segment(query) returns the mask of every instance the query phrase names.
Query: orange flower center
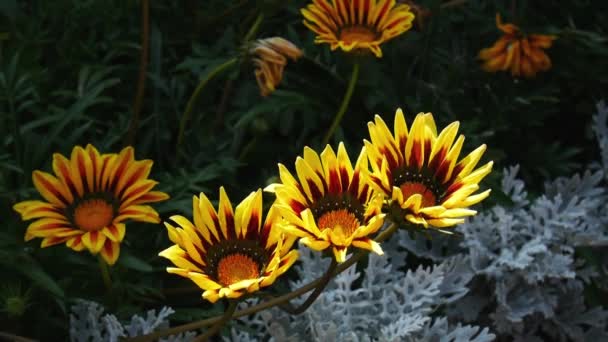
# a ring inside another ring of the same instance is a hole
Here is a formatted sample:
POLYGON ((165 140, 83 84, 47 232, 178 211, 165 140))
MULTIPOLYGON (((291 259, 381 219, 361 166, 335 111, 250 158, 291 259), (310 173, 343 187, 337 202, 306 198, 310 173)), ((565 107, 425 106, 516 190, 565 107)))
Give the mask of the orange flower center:
POLYGON ((217 269, 218 281, 222 284, 226 286, 236 283, 242 280, 258 278, 260 276, 259 265, 250 257, 244 254, 238 253, 234 253, 224 257, 219 261, 217 269))
POLYGON ((355 231, 360 225, 359 221, 354 214, 345 209, 339 209, 326 212, 318 219, 318 225, 321 230, 328 229, 332 229, 333 232, 342 237, 346 238, 352 235, 355 231))
POLYGON ((355 42, 367 42, 367 43, 375 41, 378 37, 377 33, 369 28, 362 26, 353 26, 351 27, 343 28, 340 32, 340 40, 348 44, 355 42))
POLYGON ((97 231, 109 225, 112 221, 114 217, 114 213, 113 206, 105 200, 99 199, 89 199, 78 204, 74 210, 74 222, 79 229, 87 231, 97 231))
POLYGON ((434 193, 428 187, 423 184, 416 182, 406 182, 401 184, 400 188, 404 196, 404 199, 407 200, 407 198, 415 194, 420 194, 422 197, 422 207, 426 207, 435 206, 437 202, 436 201, 436 197, 434 193))

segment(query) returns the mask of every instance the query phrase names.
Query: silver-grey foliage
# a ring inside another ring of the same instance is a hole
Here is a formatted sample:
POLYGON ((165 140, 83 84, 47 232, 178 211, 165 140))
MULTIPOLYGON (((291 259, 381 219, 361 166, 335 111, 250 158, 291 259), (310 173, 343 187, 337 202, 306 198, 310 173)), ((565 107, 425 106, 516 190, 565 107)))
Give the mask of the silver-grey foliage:
POLYGON ((469 293, 450 308, 449 317, 491 326, 500 335, 512 337, 516 341, 548 340, 563 341, 569 340, 582 341, 595 339, 608 340, 608 311, 600 307, 589 308, 584 302, 583 289, 585 284, 598 277, 600 271, 596 265, 589 265, 575 253, 576 248, 605 249, 608 244, 608 197, 605 181, 608 158, 608 108, 602 103, 598 103, 598 113, 593 117, 594 128, 602 154, 601 162, 593 165, 584 173, 546 183, 544 194, 530 201, 523 182, 517 178, 518 166, 504 170, 502 189, 510 198, 514 204, 507 206, 498 205, 479 214, 458 229, 465 235, 461 244, 468 256, 469 264, 475 274, 469 293))
MULTIPOLYGON (((150 333, 156 330, 164 329, 169 327, 168 316, 174 313, 174 310, 168 307, 164 307, 157 313, 153 310, 147 311, 145 318, 138 315, 133 315, 128 323, 122 324, 113 314, 104 314, 104 309, 100 304, 90 301, 80 300, 71 307, 70 320, 70 341, 77 342, 117 342, 120 338, 129 337, 133 337, 150 333)), ((158 340, 166 342, 191 341, 196 334, 192 331, 158 340)))

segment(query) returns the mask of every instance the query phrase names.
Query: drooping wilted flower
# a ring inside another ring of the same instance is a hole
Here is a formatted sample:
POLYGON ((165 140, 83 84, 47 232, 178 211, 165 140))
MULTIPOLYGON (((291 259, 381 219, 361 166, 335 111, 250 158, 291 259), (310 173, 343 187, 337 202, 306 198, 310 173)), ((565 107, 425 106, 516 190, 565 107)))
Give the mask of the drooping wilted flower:
POLYGON ((281 183, 271 185, 265 189, 276 193, 277 199, 275 206, 287 223, 283 227, 288 233, 301 238, 300 242, 315 250, 323 250, 332 247, 336 261, 343 262, 350 246, 366 249, 379 254, 383 254, 381 246, 369 237, 381 228, 385 214, 381 214, 382 197, 373 190, 369 182, 367 158, 363 148, 354 167, 353 168, 343 143, 339 145, 337 156, 329 144, 320 155, 306 146, 303 157, 298 157, 295 164, 298 180, 280 163, 279 167, 281 183))
POLYGON ((315 0, 305 8, 300 10, 305 19, 303 24, 316 34, 315 43, 329 43, 332 50, 339 48, 346 52, 363 52, 370 51, 378 58, 382 57, 381 44, 405 32, 411 28, 414 15, 407 4, 396 4, 395 0, 334 0, 330 3, 326 0, 315 0))
POLYGON ((496 25, 504 34, 499 40, 494 43, 492 47, 482 49, 477 56, 483 61, 482 69, 488 72, 506 71, 509 70, 512 76, 516 77, 523 76, 529 78, 533 77, 539 72, 549 70, 552 66, 550 58, 543 50, 550 48, 553 42, 557 37, 553 35, 533 34, 525 34, 521 32, 518 26, 508 23, 503 25, 500 15, 496 13, 496 25))
POLYGON ((287 64, 288 58, 294 61, 301 57, 303 53, 299 48, 289 41, 280 37, 272 37, 258 40, 253 44, 249 52, 253 56, 253 62, 256 67, 255 72, 256 79, 262 96, 267 96, 271 94, 282 80, 284 69, 287 64))
POLYGON ((133 147, 124 148, 119 154, 100 154, 96 148, 89 144, 84 148, 77 146, 73 149, 70 160, 58 153, 53 154, 53 168, 55 175, 36 170, 33 174, 33 183, 45 201, 36 200, 17 203, 13 208, 21 215, 23 220, 37 219, 26 228, 25 241, 38 237, 43 238, 41 248, 63 243, 75 251, 87 249, 93 254, 99 253, 108 264, 113 265, 119 256, 120 244, 125 234, 125 220, 130 219, 144 222, 159 223, 160 219, 157 212, 151 207, 143 204, 165 200, 170 196, 162 192, 150 190, 158 183, 148 178, 153 162, 149 160, 135 161, 133 147))
POLYGON ((487 146, 482 145, 458 162, 464 139, 462 135, 456 139, 459 122, 454 122, 438 133, 431 113, 417 114, 409 132, 402 111, 398 109, 395 116, 393 135, 380 116, 375 116, 375 122, 368 123, 371 141, 365 141, 372 169, 371 179, 377 188, 390 198, 391 206, 391 214, 394 219, 424 226, 447 227, 464 222, 464 217, 473 215, 477 212, 467 208, 489 196, 490 190, 474 194, 479 188, 478 184, 491 170, 493 163, 489 162, 483 166, 475 168, 487 146))
POLYGON ((271 208, 262 225, 262 190, 254 191, 240 203, 233 212, 231 203, 223 187, 220 190, 219 208, 217 212, 207 197, 202 193, 193 199, 193 223, 185 217, 177 215, 170 217, 178 226, 165 222, 170 240, 175 244, 158 254, 170 260, 177 267, 168 267, 167 271, 190 279, 204 290, 202 297, 214 303, 221 297, 237 298, 246 293, 250 293, 273 284, 276 278, 288 270, 298 257, 297 251, 291 249, 295 239, 284 235, 277 225, 280 219, 275 210, 271 208))

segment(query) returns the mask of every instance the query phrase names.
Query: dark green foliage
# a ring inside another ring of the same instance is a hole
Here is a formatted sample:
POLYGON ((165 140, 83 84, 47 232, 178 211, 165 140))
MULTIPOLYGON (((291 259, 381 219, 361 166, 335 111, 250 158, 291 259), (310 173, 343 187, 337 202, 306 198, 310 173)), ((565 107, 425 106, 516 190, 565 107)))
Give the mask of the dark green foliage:
MULTIPOLYGON (((141 1, 125 0, 65 0, 20 2, 0 1, 0 218, 0 279, 28 301, 23 313, 9 316, 3 309, 7 296, 0 290, 0 331, 36 338, 67 335, 69 306, 77 297, 98 301, 122 318, 167 304, 175 309, 174 322, 187 322, 218 314, 222 310, 203 301, 195 284, 164 272, 167 262, 156 255, 170 245, 164 226, 129 222, 119 261, 111 270, 114 287, 106 293, 95 258, 87 252, 75 253, 62 245, 40 250, 40 239, 24 243, 26 225, 11 208, 17 201, 40 198, 31 183, 32 170, 51 171, 52 153, 69 154, 74 145, 91 143, 103 152, 118 152, 126 143, 137 85, 141 40, 141 1)), ((154 159, 151 178, 159 181, 159 190, 169 193, 171 200, 155 205, 164 221, 174 214, 191 215, 192 196, 202 191, 215 201, 221 184, 235 201, 273 181, 279 161, 290 168, 306 144, 320 150, 320 143, 342 100, 352 65, 351 56, 313 43, 314 35, 302 25, 299 11, 308 1, 185 1, 151 2, 148 68, 143 106, 134 144, 137 159, 154 159), (228 59, 244 54, 243 39, 261 10, 265 15, 255 39, 282 35, 303 49, 306 55, 297 62, 289 62, 280 88, 267 98, 260 97, 250 60, 246 60, 211 80, 196 101, 182 144, 177 148, 177 133, 186 105, 199 80, 228 59)), ((502 167, 521 163, 521 174, 532 189, 540 190, 544 179, 572 173, 599 157, 589 127, 596 100, 608 98, 608 4, 601 1, 519 2, 514 14, 510 2, 470 1, 461 6, 440 10, 440 1, 419 1, 433 13, 422 28, 415 28, 383 45, 384 59, 363 58, 360 78, 346 116, 330 144, 344 141, 354 162, 367 132, 366 124, 377 112, 391 123, 396 107, 403 107, 409 124, 417 112, 432 112, 440 128, 457 119, 466 138, 464 154, 483 143, 489 145, 484 160, 495 160, 494 172, 483 185, 497 189, 502 167), (495 13, 531 32, 556 34, 559 38, 548 52, 554 67, 532 80, 514 79, 507 73, 489 74, 482 71, 476 57, 479 49, 489 46, 501 36, 494 23, 495 13)), ((502 201, 506 197, 495 193, 484 205, 502 201)))

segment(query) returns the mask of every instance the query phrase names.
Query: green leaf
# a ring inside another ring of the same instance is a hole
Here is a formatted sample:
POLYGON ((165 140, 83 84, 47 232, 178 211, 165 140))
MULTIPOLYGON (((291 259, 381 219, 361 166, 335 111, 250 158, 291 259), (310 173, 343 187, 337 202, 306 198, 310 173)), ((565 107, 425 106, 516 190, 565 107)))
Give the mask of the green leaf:
POLYGON ((148 273, 154 271, 154 267, 148 263, 141 259, 131 254, 125 253, 123 252, 119 259, 118 264, 127 268, 142 272, 148 273))

